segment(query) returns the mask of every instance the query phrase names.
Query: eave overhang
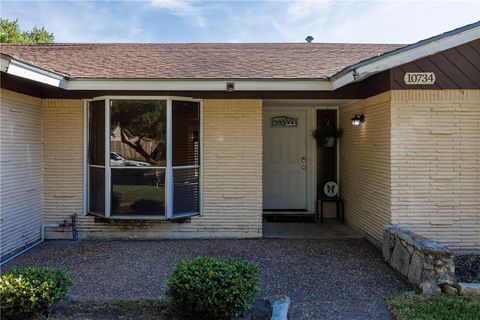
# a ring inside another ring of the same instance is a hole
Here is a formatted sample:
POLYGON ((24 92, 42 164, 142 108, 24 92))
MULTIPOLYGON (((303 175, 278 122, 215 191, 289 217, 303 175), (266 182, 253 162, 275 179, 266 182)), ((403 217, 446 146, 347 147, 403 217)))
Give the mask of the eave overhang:
POLYGON ((2 53, 0 57, 1 65, 0 69, 2 72, 31 80, 48 85, 65 89, 66 85, 66 79, 65 75, 58 73, 53 72, 40 67, 29 64, 9 56, 2 53))
POLYGON ((234 91, 332 91, 352 83, 361 81, 373 75, 416 60, 475 40, 480 38, 480 22, 471 24, 419 42, 357 63, 342 70, 329 78, 307 79, 172 79, 117 79, 103 78, 99 79, 87 78, 71 78, 65 75, 33 65, 2 53, 0 54, 1 66, 0 71, 9 74, 67 90, 139 90, 146 91, 150 90, 157 91, 183 90, 206 91, 228 91, 228 83, 233 83, 234 91))
POLYGON ((480 21, 472 24, 438 35, 404 47, 358 63, 344 69, 331 77, 332 90, 336 89, 351 83, 360 81, 370 76, 386 70, 426 57, 475 40, 480 38, 480 21))

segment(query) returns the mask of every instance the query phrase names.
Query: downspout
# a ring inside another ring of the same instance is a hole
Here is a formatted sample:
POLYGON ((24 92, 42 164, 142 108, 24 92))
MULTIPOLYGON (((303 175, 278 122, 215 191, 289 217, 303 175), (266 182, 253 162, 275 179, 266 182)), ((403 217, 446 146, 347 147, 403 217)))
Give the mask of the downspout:
POLYGON ((76 241, 78 239, 78 235, 76 227, 76 219, 77 215, 76 213, 72 215, 71 216, 71 223, 66 223, 66 219, 62 224, 42 224, 41 227, 41 236, 40 240, 32 244, 28 247, 19 252, 12 256, 1 262, 0 261, 0 266, 4 265, 5 264, 26 252, 32 249, 45 241, 45 228, 52 228, 71 227, 72 229, 72 240, 76 241))

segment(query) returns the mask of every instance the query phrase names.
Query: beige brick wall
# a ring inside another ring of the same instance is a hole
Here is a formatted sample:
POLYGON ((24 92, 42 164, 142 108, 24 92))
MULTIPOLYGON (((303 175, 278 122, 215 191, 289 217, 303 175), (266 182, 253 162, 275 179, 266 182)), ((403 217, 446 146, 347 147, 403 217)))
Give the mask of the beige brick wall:
POLYGON ((392 92, 392 180, 391 184, 392 200, 392 222, 405 225, 430 239, 439 241, 455 249, 480 249, 480 90, 438 90, 426 91, 407 90, 392 92))
MULTIPOLYGON (((199 238, 226 237, 261 237, 262 227, 262 148, 261 120, 262 110, 262 100, 203 100, 204 147, 204 216, 192 218, 190 223, 152 222, 140 221, 136 222, 114 221, 107 223, 95 222, 92 216, 80 216, 78 220, 79 237, 84 238, 199 238)), ((82 207, 83 151, 83 103, 79 100, 44 100, 43 114, 44 172, 45 177, 44 196, 45 207, 44 214, 46 222, 53 223, 61 222, 74 212, 81 212, 82 207)), ((49 232, 48 236, 52 238, 71 237, 67 229, 65 233, 49 232)))
POLYGON ((382 241, 382 224, 389 223, 402 224, 431 239, 442 243, 453 249, 480 249, 480 90, 404 90, 384 93, 340 108, 340 121, 344 134, 340 142, 340 183, 342 195, 345 199, 347 223, 361 230, 375 240, 382 241), (365 113, 366 121, 363 126, 351 127, 350 118, 356 113, 365 113))
MULTIPOLYGON (((47 99, 43 100, 42 115, 43 172, 43 179, 44 221, 48 224, 60 223, 74 213, 81 215, 83 204, 83 102, 79 100, 67 100, 47 99)), ((79 218, 79 224, 87 220, 79 218)), ((65 237, 71 237, 69 232, 65 237)), ((49 230, 45 230, 50 234, 49 230)))
POLYGON ((390 222, 390 93, 388 92, 364 100, 340 107, 340 126, 344 133, 340 141, 340 192, 345 202, 345 217, 348 224, 364 232, 375 242, 382 241, 383 225, 390 222), (351 126, 351 119, 357 113, 364 114, 366 120, 364 124, 359 126, 351 126))
MULTIPOLYGON (((340 108, 340 125, 344 132, 340 142, 340 180, 341 194, 345 198, 347 223, 367 233, 372 239, 381 240, 383 224, 392 222, 405 225, 426 236, 456 249, 480 248, 480 90, 388 91, 387 92, 340 108), (363 126, 351 127, 350 118, 356 113, 365 113, 366 121, 363 126)), ((190 223, 181 224, 166 222, 119 222, 103 223, 95 222, 93 217, 79 216, 79 230, 81 238, 195 238, 218 237, 261 237, 262 193, 262 132, 261 128, 262 100, 204 100, 204 217, 194 217, 190 223)), ((23 106, 34 118, 35 110, 41 113, 41 121, 31 123, 41 124, 43 164, 43 207, 45 223, 60 223, 73 213, 82 211, 83 197, 83 103, 79 100, 42 100, 2 90, 2 106, 23 106)), ((64 232, 48 232, 51 238, 70 237, 69 229, 64 232)), ((41 169, 39 164, 30 177, 35 177, 41 169)), ((2 137, 7 137, 4 132, 7 127, 2 125, 2 137)), ((6 216, 2 207, 2 225, 6 216)), ((38 202, 41 209, 42 198, 38 202)))
POLYGON ((41 153, 41 100, 36 98, 6 90, 1 88, 0 95, 0 236, 0 257, 3 258, 38 240, 39 240, 42 221, 42 186, 41 153))

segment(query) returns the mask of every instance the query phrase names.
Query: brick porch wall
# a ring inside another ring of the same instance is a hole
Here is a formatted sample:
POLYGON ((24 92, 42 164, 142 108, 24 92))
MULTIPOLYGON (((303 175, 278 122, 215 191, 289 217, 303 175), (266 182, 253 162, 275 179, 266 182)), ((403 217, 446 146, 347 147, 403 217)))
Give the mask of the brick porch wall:
POLYGON ((343 132, 340 142, 340 192, 345 201, 346 223, 367 234, 374 243, 381 244, 383 233, 383 225, 390 222, 390 91, 364 100, 340 107, 340 126, 343 132), (365 124, 358 126, 352 126, 351 119, 357 113, 365 115, 365 124))
POLYGON ((430 239, 440 242, 453 249, 480 249, 480 90, 403 90, 384 93, 340 108, 340 121, 344 134, 340 141, 340 188, 346 203, 346 217, 347 223, 361 230, 377 243, 382 240, 382 226, 386 223, 401 224, 430 239), (350 119, 356 112, 365 114, 365 124, 358 127, 351 126, 350 119))
POLYGON ((392 163, 391 198, 392 223, 405 225, 424 236, 444 244, 454 249, 480 249, 480 90, 405 90, 392 92, 392 135, 391 159, 392 163))

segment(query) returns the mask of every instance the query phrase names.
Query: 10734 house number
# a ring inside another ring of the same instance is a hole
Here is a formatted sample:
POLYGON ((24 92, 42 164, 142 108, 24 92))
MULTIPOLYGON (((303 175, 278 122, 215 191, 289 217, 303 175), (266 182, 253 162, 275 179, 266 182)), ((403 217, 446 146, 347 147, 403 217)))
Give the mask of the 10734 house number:
POLYGON ((432 72, 421 72, 411 73, 407 72, 406 74, 405 72, 404 80, 405 84, 410 85, 425 85, 434 84, 435 82, 435 74, 432 72))

